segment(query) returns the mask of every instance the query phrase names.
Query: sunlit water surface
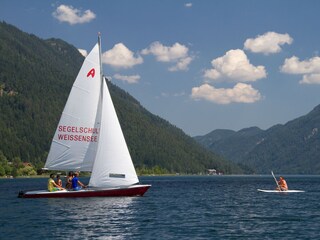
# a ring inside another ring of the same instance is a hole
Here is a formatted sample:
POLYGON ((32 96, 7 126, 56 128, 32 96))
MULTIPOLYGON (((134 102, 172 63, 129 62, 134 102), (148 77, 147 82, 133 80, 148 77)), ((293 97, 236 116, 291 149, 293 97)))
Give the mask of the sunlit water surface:
MULTIPOLYGON (((257 192, 256 188, 275 189, 275 184, 272 176, 179 176, 177 177, 140 177, 141 183, 153 185, 143 197, 106 198, 26 199, 17 198, 18 190, 41 189, 45 188, 47 179, 0 179, 0 239, 168 239, 320 239, 320 176, 286 176, 289 188, 306 190, 306 193, 295 193, 285 194, 257 192)), ((85 183, 89 179, 83 179, 85 183)))

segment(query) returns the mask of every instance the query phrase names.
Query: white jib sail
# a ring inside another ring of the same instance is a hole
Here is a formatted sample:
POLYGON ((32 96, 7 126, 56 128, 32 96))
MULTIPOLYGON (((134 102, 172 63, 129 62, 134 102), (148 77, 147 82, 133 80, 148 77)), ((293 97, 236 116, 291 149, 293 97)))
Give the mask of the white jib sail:
POLYGON ((102 98, 101 121, 99 143, 95 160, 89 184, 89 186, 102 188, 107 187, 122 187, 131 185, 139 182, 134 166, 123 135, 109 91, 105 80, 104 78, 102 86, 102 98))
POLYGON ((99 47, 97 43, 95 46, 86 58, 74 83, 57 128, 52 142, 49 154, 46 161, 45 168, 53 170, 71 170, 92 171, 93 162, 95 158, 97 147, 99 141, 100 127, 100 116, 97 116, 97 112, 100 95, 101 84, 99 54, 99 47))

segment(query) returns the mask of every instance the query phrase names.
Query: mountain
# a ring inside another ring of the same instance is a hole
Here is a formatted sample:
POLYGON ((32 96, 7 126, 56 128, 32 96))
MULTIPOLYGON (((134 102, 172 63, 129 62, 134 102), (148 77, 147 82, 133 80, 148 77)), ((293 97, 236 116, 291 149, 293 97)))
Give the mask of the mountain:
MULTIPOLYGON (((31 34, 24 33, 12 25, 2 22, 0 28, 0 156, 9 160, 19 158, 25 162, 30 162, 38 167, 42 167, 46 158, 54 132, 74 80, 83 62, 83 57, 76 48, 61 40, 57 39, 43 40, 31 34)), ((131 154, 136 168, 141 172, 148 172, 153 171, 171 173, 203 173, 210 167, 226 173, 242 173, 240 167, 205 149, 181 130, 175 127, 165 120, 148 112, 139 102, 127 93, 112 83, 108 82, 112 98, 131 154)))
POLYGON ((264 131, 256 127, 251 127, 253 128, 243 129, 237 132, 230 130, 225 130, 221 129, 215 130, 208 134, 203 137, 195 137, 195 140, 205 147, 216 152, 221 155, 227 158, 232 160, 234 162, 241 163, 242 158, 245 157, 246 154, 261 138, 260 134, 264 131))
POLYGON ((197 141, 208 149, 221 155, 234 162, 248 166, 255 170, 256 173, 268 173, 272 170, 283 173, 292 174, 320 174, 320 163, 319 159, 320 155, 320 104, 309 113, 303 116, 293 120, 283 125, 276 125, 264 131, 256 127, 244 129, 237 132, 228 130, 216 130, 206 135, 194 137, 197 141))
POLYGON ((51 140, 48 136, 53 136, 54 127, 57 123, 59 119, 59 115, 64 105, 68 95, 68 89, 71 89, 72 81, 80 67, 83 60, 77 49, 60 40, 52 39, 44 41, 33 35, 27 34, 22 32, 18 29, 6 23, 0 23, 0 132, 0 149, 7 158, 11 159, 15 157, 19 157, 24 161, 36 163, 42 163, 51 140))

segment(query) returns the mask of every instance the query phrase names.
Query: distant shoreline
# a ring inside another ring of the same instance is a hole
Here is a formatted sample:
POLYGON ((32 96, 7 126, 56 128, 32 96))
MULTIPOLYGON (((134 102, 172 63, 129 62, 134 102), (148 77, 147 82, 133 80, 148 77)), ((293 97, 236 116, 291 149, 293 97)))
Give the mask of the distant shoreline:
MULTIPOLYGON (((224 176, 222 175, 210 175, 186 174, 146 174, 144 175, 138 175, 138 177, 159 177, 164 176, 162 177, 169 176, 175 177, 184 176, 224 176)), ((15 179, 19 178, 23 179, 30 178, 49 178, 50 174, 46 174, 48 175, 39 175, 25 176, 9 177, 11 176, 4 177, 0 177, 0 179, 15 179)), ((79 177, 90 177, 90 175, 83 175, 79 177)), ((66 175, 62 174, 59 175, 62 177, 66 177, 66 175)), ((55 175, 57 175, 56 172, 55 175)))

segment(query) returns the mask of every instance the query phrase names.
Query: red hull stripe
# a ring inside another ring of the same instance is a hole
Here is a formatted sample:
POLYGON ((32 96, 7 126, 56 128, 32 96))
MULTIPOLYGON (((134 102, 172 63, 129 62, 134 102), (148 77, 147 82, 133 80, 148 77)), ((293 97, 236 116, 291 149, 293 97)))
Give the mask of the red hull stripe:
POLYGON ((53 198, 84 197, 122 197, 139 196, 143 196, 146 191, 150 188, 150 185, 143 185, 141 186, 133 187, 117 189, 94 190, 76 191, 72 191, 48 193, 39 193, 31 194, 25 193, 18 197, 27 198, 53 198))

